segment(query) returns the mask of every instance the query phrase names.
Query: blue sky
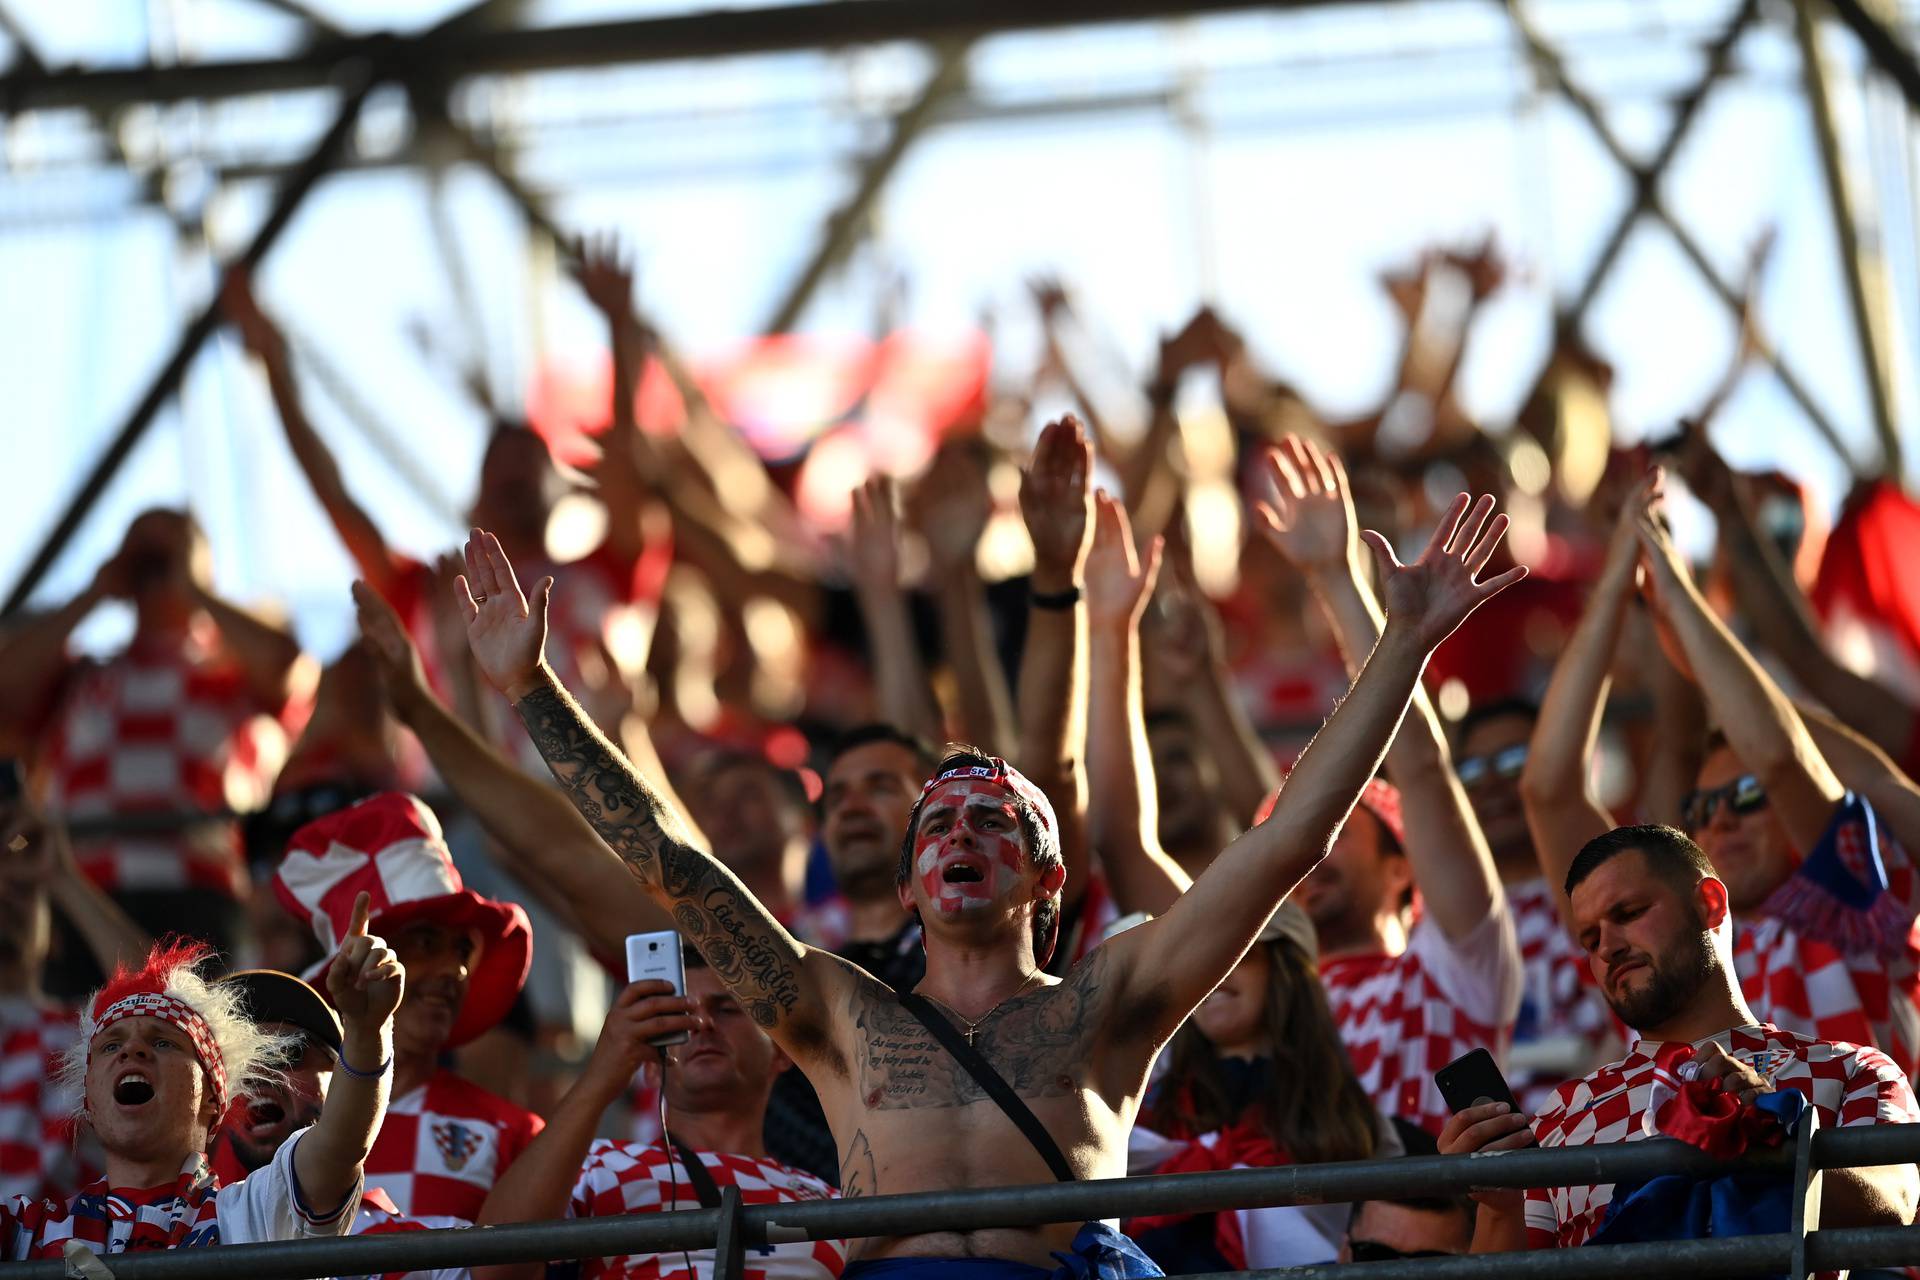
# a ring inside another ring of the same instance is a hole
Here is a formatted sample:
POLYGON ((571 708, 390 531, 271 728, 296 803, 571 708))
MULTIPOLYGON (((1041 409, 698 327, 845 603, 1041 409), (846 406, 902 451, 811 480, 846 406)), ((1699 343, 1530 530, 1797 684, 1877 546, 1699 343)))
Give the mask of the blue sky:
MULTIPOLYGON (((1028 365, 1035 339, 1022 281, 1043 270, 1067 279, 1111 350, 1143 369, 1161 332, 1210 299, 1246 332, 1265 361, 1333 414, 1375 403, 1395 357, 1395 324, 1375 277, 1435 240, 1467 244, 1492 231, 1522 269, 1477 328, 1463 386, 1468 404, 1491 424, 1505 423, 1544 356, 1551 299, 1572 290, 1630 193, 1574 113, 1533 89, 1497 5, 1436 0, 994 38, 973 53, 973 96, 1000 105, 1127 98, 1188 84, 1202 135, 1161 107, 968 117, 933 130, 909 156, 878 208, 873 239, 819 296, 802 327, 833 333, 867 328, 878 281, 900 275, 914 327, 958 332, 991 315, 1004 368, 1028 365)), ((642 301, 690 352, 715 349, 756 331, 848 184, 848 158, 877 139, 877 110, 912 89, 928 63, 917 48, 565 73, 469 87, 462 104, 534 121, 522 163, 570 226, 619 230, 640 253, 642 301)), ((409 335, 424 324, 455 350, 481 342, 495 394, 516 399, 539 354, 593 349, 601 334, 583 304, 530 249, 519 220, 478 173, 446 172, 443 198, 478 305, 463 312, 434 248, 427 179, 417 170, 385 167, 333 176, 311 198, 262 274, 260 293, 343 370, 457 503, 469 495, 481 419, 409 335)), ((5 352, 7 460, 18 477, 0 569, 10 582, 213 282, 204 244, 183 240, 159 211, 129 205, 115 178, 47 160, 71 152, 76 126, 51 115, 13 124, 0 153, 0 350, 5 352)), ((212 345, 36 598, 51 603, 83 586, 132 513, 155 502, 190 502, 214 535, 222 589, 290 606, 309 645, 329 653, 346 638, 348 563, 284 454, 264 396, 230 339, 212 345)), ((1862 453, 1872 436, 1790 32, 1769 26, 1742 43, 1738 78, 1709 102, 1665 188, 1665 198, 1730 277, 1763 226, 1780 233, 1761 308, 1768 329, 1862 453)), ((1617 365, 1616 422, 1624 439, 1659 430, 1700 401, 1724 368, 1734 335, 1726 316, 1663 232, 1644 223, 1589 320, 1594 344, 1617 365)), ((1650 150, 1726 4, 1543 0, 1535 8, 1630 146, 1650 150)), ((32 2, 16 8, 52 60, 135 61, 148 40, 202 57, 283 53, 297 30, 245 0, 184 0, 165 6, 32 2)), ((1863 195, 1884 226, 1900 307, 1895 353, 1912 456, 1913 258, 1911 151, 1884 96, 1847 81, 1841 103, 1863 195)), ((132 114, 121 137, 296 155, 325 123, 325 94, 132 114)), ((1723 416, 1718 439, 1737 463, 1781 465, 1837 504, 1845 474, 1767 374, 1753 374, 1723 416)), ((396 544, 422 553, 449 544, 458 528, 405 490, 316 387, 314 415, 396 544)), ((222 192, 205 222, 217 250, 231 253, 265 212, 269 190, 255 181, 222 192)), ((314 0, 349 28, 422 27, 451 5, 314 0)), ((581 2, 534 5, 537 21, 569 21, 672 7, 581 2)), ((362 140, 377 150, 403 131, 402 107, 388 99, 374 109, 362 140)), ((1837 31, 1829 49, 1848 68, 1858 51, 1837 31)), ((198 175, 186 164, 172 178, 188 200, 198 175)), ((119 623, 104 617, 88 637, 107 644, 119 623)))

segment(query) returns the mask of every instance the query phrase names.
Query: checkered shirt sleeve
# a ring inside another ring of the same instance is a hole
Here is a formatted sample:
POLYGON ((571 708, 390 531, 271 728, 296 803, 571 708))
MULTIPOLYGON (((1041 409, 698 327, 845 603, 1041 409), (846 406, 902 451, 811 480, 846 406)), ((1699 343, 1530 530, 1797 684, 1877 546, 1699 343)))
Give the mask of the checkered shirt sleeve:
MULTIPOLYGON (((662 1144, 644 1146, 601 1138, 593 1143, 570 1196, 569 1216, 590 1217, 698 1208, 698 1196, 688 1178, 662 1144)), ((831 1198, 836 1193, 818 1178, 768 1159, 702 1150, 698 1155, 718 1187, 737 1186, 745 1205, 765 1205, 831 1198)), ((787 1242, 749 1251, 745 1261, 745 1280, 836 1280, 845 1266, 847 1247, 845 1240, 787 1242)), ((583 1280, 620 1277, 630 1280, 712 1280, 714 1255, 712 1249, 587 1260, 583 1267, 583 1280)))
MULTIPOLYGON (((1802 1093, 1826 1127, 1882 1123, 1914 1123, 1920 1116, 1907 1078, 1887 1056, 1870 1047, 1816 1040, 1768 1024, 1736 1029, 1720 1037, 1730 1055, 1748 1064, 1777 1090, 1792 1089, 1802 1093)), ((1534 1136, 1542 1148, 1635 1141, 1660 1135, 1652 1119, 1657 1046, 1642 1042, 1621 1061, 1561 1087, 1533 1123, 1534 1136)), ((1613 1194, 1612 1184, 1528 1190, 1525 1203, 1526 1224, 1531 1247, 1573 1247, 1584 1243, 1600 1225, 1613 1194)))
POLYGON ((1441 1066, 1472 1049, 1484 1046, 1502 1058, 1519 994, 1518 952, 1508 914, 1500 911, 1460 944, 1450 943, 1430 920, 1416 924, 1407 950, 1398 956, 1346 957, 1323 962, 1320 975, 1358 1080, 1380 1111, 1412 1121, 1437 1135, 1450 1114, 1431 1077, 1441 1066))
POLYGON ((0 1024, 0 1200, 12 1197, 65 1199, 76 1191, 83 1178, 75 1150, 75 1134, 71 1116, 73 1100, 56 1086, 59 1058, 72 1043, 78 1031, 73 1010, 31 1008, 19 1020, 0 1024))

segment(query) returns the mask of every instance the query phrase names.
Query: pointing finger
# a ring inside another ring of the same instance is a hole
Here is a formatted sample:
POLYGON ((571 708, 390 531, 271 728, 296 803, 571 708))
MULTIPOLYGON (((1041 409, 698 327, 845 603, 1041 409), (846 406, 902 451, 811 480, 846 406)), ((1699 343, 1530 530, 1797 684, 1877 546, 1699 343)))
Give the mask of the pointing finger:
POLYGON ((351 915, 351 920, 347 933, 347 938, 366 937, 371 913, 371 898, 369 892, 361 891, 356 898, 351 915))

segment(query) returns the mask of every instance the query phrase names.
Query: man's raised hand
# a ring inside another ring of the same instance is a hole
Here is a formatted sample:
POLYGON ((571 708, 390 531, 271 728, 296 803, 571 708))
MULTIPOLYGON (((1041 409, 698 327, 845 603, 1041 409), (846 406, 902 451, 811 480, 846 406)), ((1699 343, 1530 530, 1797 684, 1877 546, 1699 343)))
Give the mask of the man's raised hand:
POLYGON ((1095 496, 1094 535, 1085 566, 1085 589, 1090 625, 1129 628, 1137 625, 1146 602, 1151 597, 1160 566, 1163 538, 1155 536, 1143 555, 1137 554, 1125 508, 1102 489, 1095 496))
POLYGON ((869 479, 853 491, 846 550, 848 568, 855 587, 864 592, 887 593, 900 589, 900 519, 895 485, 889 477, 878 475, 869 479))
POLYGON ((572 268, 572 273, 591 303, 613 322, 623 322, 631 316, 634 273, 631 256, 625 252, 618 238, 610 235, 589 240, 583 239, 573 245, 576 260, 572 268))
POLYGON ((1266 450, 1264 469, 1277 500, 1258 509, 1266 537, 1300 572, 1309 576, 1324 572, 1344 573, 1359 564, 1357 522, 1344 469, 1339 457, 1296 435, 1288 435, 1279 447, 1266 450))
POLYGON ((475 528, 464 547, 466 570, 456 581, 456 598, 466 612, 469 646, 480 671, 492 686, 515 701, 540 684, 549 600, 554 579, 546 576, 535 586, 531 602, 524 596, 511 564, 494 534, 475 528))
POLYGON ((1092 500, 1092 451, 1080 421, 1070 413, 1047 426, 1041 433, 1023 477, 1019 497, 1022 514, 1035 550, 1033 590, 1048 595, 1077 587, 1090 544, 1092 500))
POLYGON ((419 653, 391 605, 363 581, 355 580, 351 589, 361 634, 368 653, 373 658, 389 700, 396 705, 412 697, 428 696, 428 684, 419 653))
POLYGON ((1385 536, 1371 529, 1361 535, 1373 551, 1379 571, 1381 597, 1387 612, 1387 628, 1404 628, 1427 653, 1444 641, 1476 607, 1527 575, 1527 567, 1517 565, 1483 582, 1478 580, 1510 522, 1505 514, 1493 514, 1494 497, 1485 494, 1469 508, 1470 496, 1462 493, 1451 503, 1422 552, 1412 563, 1402 565, 1385 536))
POLYGON ((615 997, 580 1082, 606 1097, 609 1103, 625 1094, 636 1072, 659 1061, 661 1050, 651 1042, 673 1035, 697 1031, 702 1021, 691 999, 674 994, 672 984, 658 979, 631 983, 615 997))
MULTIPOLYGON (((405 971, 395 953, 388 949, 383 939, 368 934, 371 900, 369 893, 361 892, 355 901, 350 925, 327 972, 328 996, 348 1032, 372 1033, 383 1029, 404 995, 405 971)), ((360 1067, 370 1069, 372 1064, 361 1063, 360 1067)))

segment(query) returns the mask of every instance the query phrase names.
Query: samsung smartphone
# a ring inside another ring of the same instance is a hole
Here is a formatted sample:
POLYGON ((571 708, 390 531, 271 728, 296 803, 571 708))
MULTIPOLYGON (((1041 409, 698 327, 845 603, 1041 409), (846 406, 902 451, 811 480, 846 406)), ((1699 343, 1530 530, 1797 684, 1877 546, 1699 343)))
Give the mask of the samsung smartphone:
POLYGON ((1456 1113, 1471 1107, 1483 1099, 1489 1102, 1504 1102, 1516 1113, 1520 1111, 1519 1105, 1491 1054, 1484 1048, 1477 1048, 1449 1063, 1434 1074, 1435 1082, 1450 1111, 1456 1113))
MULTIPOLYGON (((629 935, 626 940, 628 982, 655 980, 670 983, 676 995, 685 996, 686 990, 680 935, 670 930, 629 935)), ((688 1041, 689 1032, 682 1030, 651 1041, 656 1047, 688 1041)))

